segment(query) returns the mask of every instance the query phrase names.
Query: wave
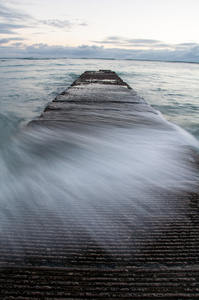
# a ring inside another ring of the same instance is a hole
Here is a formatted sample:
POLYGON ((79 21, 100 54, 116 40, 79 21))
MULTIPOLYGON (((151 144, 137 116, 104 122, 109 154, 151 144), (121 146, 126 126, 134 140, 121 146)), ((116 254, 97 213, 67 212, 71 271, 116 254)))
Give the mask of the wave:
MULTIPOLYGON (((169 129, 163 128, 150 128, 142 126, 131 128, 87 127, 84 131, 81 127, 81 133, 73 130, 44 128, 32 129, 26 129, 13 138, 9 145, 0 151, 0 163, 2 171, 0 175, 0 216, 3 226, 0 230, 2 235, 5 227, 10 228, 9 220, 20 220, 25 215, 32 214, 36 220, 33 228, 42 227, 42 232, 48 229, 43 221, 51 214, 60 220, 61 224, 70 223, 67 227, 69 231, 77 222, 85 232, 112 255, 110 245, 117 244, 117 236, 118 224, 114 224, 114 219, 110 220, 111 210, 121 218, 120 227, 125 227, 125 220, 141 227, 145 218, 153 218, 163 212, 168 204, 164 196, 170 193, 184 193, 197 189, 199 176, 195 166, 194 157, 187 148, 191 143, 194 147, 198 147, 198 142, 182 129, 172 125, 169 129), (96 216, 99 224, 103 224, 103 229, 111 223, 115 233, 107 240, 100 239, 102 229, 96 228, 94 224, 90 224, 89 214, 96 216), (125 211, 125 216, 119 207, 123 207, 124 204, 131 209, 125 211), (72 219, 67 215, 72 212, 80 219, 72 219), (131 215, 133 210, 136 215, 131 215)), ((33 233, 31 228, 23 228, 23 234, 20 238, 21 245, 25 245, 26 239, 33 233)), ((17 228, 12 228, 12 233, 18 236, 17 228)), ((175 211, 175 202, 171 208, 175 211)))
POLYGON ((11 113, 7 114, 4 114, 0 113, 0 139, 1 143, 0 144, 0 148, 4 147, 5 145, 3 144, 10 140, 13 135, 18 132, 20 124, 25 120, 11 113))

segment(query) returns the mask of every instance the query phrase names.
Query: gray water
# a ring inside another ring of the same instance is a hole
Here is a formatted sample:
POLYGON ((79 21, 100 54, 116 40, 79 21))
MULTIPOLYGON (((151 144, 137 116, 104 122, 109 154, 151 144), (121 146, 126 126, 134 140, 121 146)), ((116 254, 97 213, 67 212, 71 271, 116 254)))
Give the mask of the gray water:
POLYGON ((162 62, 112 60, 60 59, 33 60, 33 59, 5 59, 0 61, 0 92, 1 98, 0 127, 6 137, 11 132, 41 114, 46 105, 58 94, 71 84, 80 74, 87 70, 110 69, 117 72, 117 74, 135 90, 156 109, 160 111, 167 119, 187 130, 199 139, 199 64, 162 62))
MULTIPOLYGON (((197 190, 198 173, 191 165, 193 158, 183 150, 184 145, 199 149, 199 87, 198 83, 199 73, 199 64, 127 61, 50 59, 46 60, 28 60, 14 59, 0 61, 1 70, 0 77, 1 94, 0 133, 0 199, 1 233, 3 233, 5 226, 9 228, 9 217, 20 219, 27 206, 42 224, 43 215, 39 213, 45 207, 50 211, 56 212, 57 216, 63 218, 62 213, 59 209, 58 202, 64 202, 64 206, 77 210, 89 207, 88 211, 94 211, 104 222, 103 213, 107 206, 114 206, 116 201, 122 205, 124 198, 139 213, 141 220, 145 216, 158 214, 150 208, 150 203, 153 199, 153 194, 149 197, 149 191, 158 188, 171 191, 197 190), (152 130, 145 125, 129 129, 111 129, 105 126, 98 128, 92 128, 89 133, 78 133, 71 130, 66 131, 43 128, 35 129, 23 129, 27 122, 39 116, 46 106, 54 97, 65 89, 85 70, 97 70, 99 69, 110 69, 114 71, 168 120, 172 122, 164 130, 157 128, 152 130)), ((164 198, 158 197, 158 206, 164 210, 165 205, 164 198)), ((140 221, 127 214, 125 217, 134 222, 138 222, 140 227, 140 221)), ((85 230, 90 230, 89 224, 84 223, 85 230)), ((27 230, 23 234, 24 238, 30 234, 27 230)), ((158 213, 162 214, 159 208, 158 213)))

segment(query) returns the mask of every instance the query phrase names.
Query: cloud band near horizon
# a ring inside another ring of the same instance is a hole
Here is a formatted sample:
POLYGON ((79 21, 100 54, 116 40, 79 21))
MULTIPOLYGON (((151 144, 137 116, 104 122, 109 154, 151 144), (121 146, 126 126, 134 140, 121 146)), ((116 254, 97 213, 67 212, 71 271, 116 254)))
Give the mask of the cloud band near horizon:
POLYGON ((93 45, 91 46, 87 45, 77 46, 79 47, 62 46, 58 45, 50 46, 46 44, 36 44, 29 46, 25 45, 21 42, 17 42, 8 47, 4 43, 9 42, 4 39, 0 40, 0 57, 3 58, 21 57, 50 58, 94 58, 121 59, 133 59, 150 60, 173 61, 195 62, 199 62, 199 44, 192 43, 175 45, 171 51, 169 48, 163 48, 137 49, 111 48, 104 48, 104 46, 99 46, 93 45))

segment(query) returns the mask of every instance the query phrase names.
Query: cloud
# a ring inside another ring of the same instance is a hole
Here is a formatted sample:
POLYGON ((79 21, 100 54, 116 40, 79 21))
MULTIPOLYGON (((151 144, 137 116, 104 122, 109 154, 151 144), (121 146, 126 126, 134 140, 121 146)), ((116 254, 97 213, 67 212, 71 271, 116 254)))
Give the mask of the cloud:
POLYGON ((15 10, 12 9, 7 7, 7 6, 0 4, 0 19, 5 20, 10 22, 14 22, 19 21, 26 20, 31 17, 29 14, 22 13, 15 9, 15 10))
POLYGON ((178 46, 188 47, 192 46, 196 46, 199 44, 195 43, 182 43, 177 45, 180 45, 178 46))
POLYGON ((54 19, 52 20, 42 20, 38 21, 38 24, 48 25, 49 26, 57 28, 70 29, 74 26, 85 26, 89 25, 85 22, 82 22, 78 20, 76 21, 62 20, 58 19, 54 19))
POLYGON ((62 46, 58 45, 50 46, 46 44, 36 44, 29 46, 25 45, 21 43, 16 43, 10 46, 4 45, 0 46, 0 57, 25 57, 46 58, 55 57, 62 58, 60 57, 75 58, 96 58, 119 59, 130 59, 149 60, 174 61, 199 62, 199 44, 194 45, 194 47, 190 46, 183 47, 182 49, 180 45, 175 45, 172 50, 164 48, 137 49, 111 48, 104 48, 104 46, 88 45, 83 45, 76 47, 62 46))
POLYGON ((31 16, 27 14, 22 13, 16 10, 11 9, 4 5, 0 4, 0 33, 3 34, 17 34, 16 30, 22 28, 29 28, 31 20, 33 20, 31 16))
POLYGON ((88 26, 88 23, 86 22, 82 22, 77 25, 81 26, 88 26))
POLYGON ((4 39, 0 39, 0 44, 4 44, 9 42, 10 40, 5 38, 4 39))
POLYGON ((15 34, 15 32, 7 28, 2 26, 1 28, 2 23, 1 25, 0 23, 0 33, 3 34, 15 34))
POLYGON ((14 30, 22 28, 26 28, 29 26, 16 24, 0 23, 0 33, 3 34, 16 34, 16 32, 12 30, 14 30))
POLYGON ((32 16, 28 14, 23 13, 19 11, 11 9, 4 5, 0 4, 0 33, 3 34, 17 34, 17 29, 24 28, 37 28, 42 26, 40 25, 46 26, 50 26, 59 29, 69 29, 73 27, 74 26, 87 26, 87 23, 77 19, 75 21, 65 20, 56 19, 44 20, 38 20, 36 19, 32 16))
POLYGON ((107 44, 120 47, 122 46, 125 47, 146 47, 157 46, 161 44, 162 42, 158 40, 150 39, 132 39, 119 36, 110 36, 105 39, 100 41, 91 41, 98 44, 103 44, 101 45, 107 44))
POLYGON ((66 47, 58 45, 50 46, 46 44, 33 44, 35 45, 27 46, 24 50, 24 54, 27 54, 31 56, 53 57, 72 57, 76 58, 83 57, 92 57, 104 55, 100 52, 103 52, 103 47, 94 46, 82 45, 78 47, 66 47))
POLYGON ((46 25, 55 27, 60 28, 71 28, 72 24, 70 21, 66 20, 41 20, 40 23, 46 25))
POLYGON ((190 61, 199 62, 199 44, 195 43, 190 43, 170 44, 162 43, 161 41, 153 39, 135 39, 127 38, 119 36, 110 36, 101 41, 92 41, 96 43, 104 46, 108 44, 111 48, 107 49, 107 54, 110 50, 113 56, 118 57, 122 57, 126 59, 136 59, 157 60, 180 61, 190 61))
POLYGON ((13 41, 20 41, 25 39, 22 38, 2 38, 4 39, 0 39, 0 44, 6 44, 13 41))

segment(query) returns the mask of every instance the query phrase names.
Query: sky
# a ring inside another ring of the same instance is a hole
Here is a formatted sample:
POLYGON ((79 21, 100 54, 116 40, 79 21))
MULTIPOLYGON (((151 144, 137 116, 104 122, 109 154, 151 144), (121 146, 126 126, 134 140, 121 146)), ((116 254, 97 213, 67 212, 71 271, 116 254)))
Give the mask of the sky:
POLYGON ((0 57, 38 57, 97 58, 128 59, 143 59, 177 61, 182 61, 199 62, 199 0, 78 0, 18 0, 14 1, 10 0, 4 1, 0 0, 0 57))

